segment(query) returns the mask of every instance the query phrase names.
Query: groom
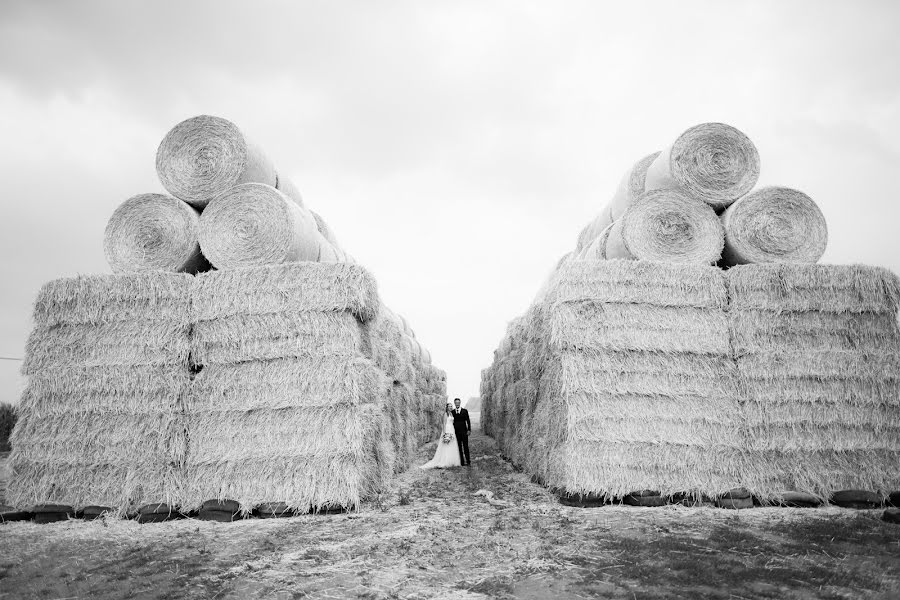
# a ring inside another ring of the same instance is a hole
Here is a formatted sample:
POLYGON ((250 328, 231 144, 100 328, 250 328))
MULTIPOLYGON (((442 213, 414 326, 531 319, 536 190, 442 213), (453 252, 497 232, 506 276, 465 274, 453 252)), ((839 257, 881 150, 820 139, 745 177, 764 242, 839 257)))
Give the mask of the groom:
POLYGON ((458 398, 454 398, 453 423, 455 434, 457 441, 461 464, 467 466, 471 466, 468 445, 468 437, 471 430, 471 424, 467 410, 461 407, 461 400, 458 398))

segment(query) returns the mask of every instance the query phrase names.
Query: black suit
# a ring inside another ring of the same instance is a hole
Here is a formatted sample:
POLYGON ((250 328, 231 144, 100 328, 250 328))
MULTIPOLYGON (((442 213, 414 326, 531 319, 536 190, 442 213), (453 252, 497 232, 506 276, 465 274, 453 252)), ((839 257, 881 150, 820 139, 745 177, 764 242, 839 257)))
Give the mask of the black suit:
POLYGON ((454 408, 453 413, 453 425, 460 455, 461 464, 466 465, 470 464, 470 460, 468 444, 468 436, 471 430, 471 425, 468 412, 464 407, 458 410, 454 408))

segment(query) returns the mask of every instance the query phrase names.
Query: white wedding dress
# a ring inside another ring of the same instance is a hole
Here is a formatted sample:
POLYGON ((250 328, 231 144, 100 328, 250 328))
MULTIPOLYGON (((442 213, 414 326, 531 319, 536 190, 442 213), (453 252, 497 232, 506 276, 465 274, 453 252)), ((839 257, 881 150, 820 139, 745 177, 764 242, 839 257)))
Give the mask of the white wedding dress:
POLYGON ((456 467, 461 466, 461 462, 456 438, 453 426, 453 414, 447 416, 441 437, 439 438, 435 454, 432 460, 420 466, 423 469, 456 467), (446 434, 450 434, 450 440, 448 444, 442 440, 446 434))

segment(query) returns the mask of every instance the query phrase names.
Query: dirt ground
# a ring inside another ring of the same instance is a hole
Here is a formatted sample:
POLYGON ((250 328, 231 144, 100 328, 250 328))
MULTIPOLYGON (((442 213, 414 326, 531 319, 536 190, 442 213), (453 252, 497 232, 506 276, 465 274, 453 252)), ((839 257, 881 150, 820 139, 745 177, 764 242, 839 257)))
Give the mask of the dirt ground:
MULTIPOLYGON (((124 520, 73 521, 50 524, 10 523, 0 525, 0 599, 153 598, 165 599, 342 598, 568 599, 583 598, 900 598, 900 526, 880 521, 881 511, 858 511, 836 508, 812 509, 761 508, 738 511, 677 506, 654 508, 619 506, 580 508, 562 506, 547 491, 499 457, 493 440, 477 433, 471 439, 473 467, 425 472, 415 468, 399 476, 390 492, 349 514, 302 516, 288 519, 243 521, 229 524, 189 520, 143 525, 124 520)), ((433 443, 421 449, 418 464, 425 462, 435 450, 433 443)))

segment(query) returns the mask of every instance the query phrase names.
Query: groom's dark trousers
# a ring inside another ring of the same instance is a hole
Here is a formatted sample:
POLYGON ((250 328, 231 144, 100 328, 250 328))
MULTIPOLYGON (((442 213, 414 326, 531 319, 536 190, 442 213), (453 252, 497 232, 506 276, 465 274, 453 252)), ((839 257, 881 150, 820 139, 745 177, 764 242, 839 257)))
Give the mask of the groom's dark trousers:
POLYGON ((466 465, 470 464, 470 459, 468 443, 468 437, 471 427, 469 415, 466 409, 462 408, 458 410, 453 410, 453 420, 454 430, 457 441, 461 464, 466 465))

